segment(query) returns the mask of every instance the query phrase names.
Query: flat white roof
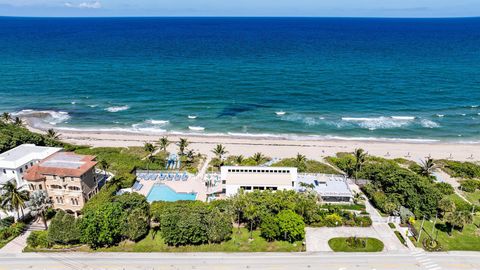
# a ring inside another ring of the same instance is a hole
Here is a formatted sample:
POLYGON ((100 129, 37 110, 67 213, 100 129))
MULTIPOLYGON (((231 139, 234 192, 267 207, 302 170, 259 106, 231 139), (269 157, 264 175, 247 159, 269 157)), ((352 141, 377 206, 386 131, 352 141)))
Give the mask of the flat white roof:
POLYGON ((334 197, 338 196, 343 197, 353 197, 352 192, 348 185, 346 178, 342 175, 317 174, 301 174, 297 177, 299 182, 309 184, 313 184, 315 189, 321 196, 330 197, 334 197))
POLYGON ((15 169, 20 167, 34 160, 41 160, 53 154, 62 150, 62 148, 56 147, 51 147, 37 146, 33 144, 23 144, 1 154, 0 155, 0 168, 9 169, 15 169))
POLYGON ((222 165, 221 170, 235 169, 250 170, 273 170, 284 170, 297 171, 297 168, 295 167, 278 167, 260 166, 223 166, 222 165))

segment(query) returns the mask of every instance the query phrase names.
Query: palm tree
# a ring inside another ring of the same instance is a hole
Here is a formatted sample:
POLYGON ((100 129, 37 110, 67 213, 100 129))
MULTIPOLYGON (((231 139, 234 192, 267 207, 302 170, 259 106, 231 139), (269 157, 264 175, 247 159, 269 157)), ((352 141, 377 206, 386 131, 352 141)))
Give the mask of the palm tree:
POLYGON ((181 155, 183 156, 185 153, 186 148, 189 144, 188 140, 186 139, 188 138, 180 138, 179 142, 178 143, 180 156, 181 155))
POLYGON ((243 155, 239 155, 235 157, 235 162, 237 165, 241 165, 242 164, 244 160, 244 156, 243 155))
POLYGON ((51 207, 52 203, 48 196, 46 192, 42 190, 38 190, 33 192, 27 204, 31 212, 30 213, 38 218, 40 217, 44 223, 45 229, 46 231, 48 228, 46 218, 46 213, 47 209, 51 207))
POLYGON ((217 157, 220 160, 222 160, 223 156, 229 152, 225 150, 227 149, 221 144, 217 144, 215 148, 212 150, 212 154, 213 152, 217 157))
POLYGON ((262 153, 258 152, 256 153, 252 156, 253 161, 254 160, 256 164, 256 165, 260 165, 263 161, 265 161, 266 158, 265 157, 262 153))
POLYGON ((20 212, 24 215, 23 209, 25 209, 25 203, 29 198, 28 191, 18 188, 15 182, 9 181, 2 185, 3 193, 1 197, 1 207, 5 209, 12 209, 16 211, 18 219, 20 219, 20 212))
POLYGON ((296 166, 299 170, 301 172, 305 171, 306 166, 306 162, 307 160, 305 155, 301 155, 300 153, 297 153, 297 155, 295 159, 295 168, 296 166))
POLYGON ((14 125, 17 126, 23 126, 23 122, 19 117, 15 117, 14 121, 14 125))
POLYGON ((159 146, 161 150, 165 152, 167 151, 167 147, 169 146, 171 142, 169 141, 167 137, 163 136, 165 137, 160 138, 159 142, 159 146))
POLYGON ((368 155, 363 149, 359 148, 360 149, 355 149, 354 153, 355 161, 354 168, 355 176, 355 180, 358 180, 358 173, 361 169, 366 160, 367 155, 368 155))
POLYGON ((188 150, 186 153, 186 158, 187 156, 186 163, 191 164, 194 162, 195 154, 194 150, 188 150))
POLYGON ((144 150, 148 153, 147 157, 146 157, 148 161, 147 166, 147 172, 149 172, 149 166, 152 161, 153 163, 154 157, 153 159, 153 154, 156 150, 158 148, 154 145, 150 143, 146 142, 144 145, 144 150))
POLYGON ((421 161, 420 170, 420 174, 423 176, 430 177, 432 173, 435 169, 437 166, 432 158, 428 158, 426 159, 421 161))
POLYGON ((1 120, 5 123, 9 123, 12 119, 11 115, 7 112, 3 112, 5 113, 2 113, 1 118, 1 120))
POLYGON ((106 172, 109 167, 109 166, 108 162, 104 159, 103 159, 101 160, 100 160, 98 164, 100 168, 103 172, 105 177, 107 176, 107 172, 106 172))
POLYGON ((48 129, 46 135, 46 137, 54 140, 58 140, 60 138, 60 134, 59 134, 53 129, 48 129))

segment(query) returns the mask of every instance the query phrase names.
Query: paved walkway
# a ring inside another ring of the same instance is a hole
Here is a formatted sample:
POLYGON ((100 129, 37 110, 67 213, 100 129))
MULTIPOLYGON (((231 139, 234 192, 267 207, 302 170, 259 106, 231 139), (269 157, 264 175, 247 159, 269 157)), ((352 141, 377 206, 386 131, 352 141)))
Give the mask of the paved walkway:
POLYGON ((460 184, 457 180, 441 170, 437 170, 432 174, 436 177, 437 181, 442 182, 448 183, 454 188, 454 192, 464 200, 470 204, 470 202, 465 198, 460 190, 459 191, 460 184))
POLYGON ((31 232, 34 231, 44 230, 45 227, 41 221, 37 222, 34 222, 28 226, 26 231, 22 234, 11 241, 2 248, 0 250, 0 254, 15 254, 22 253, 23 249, 27 246, 27 239, 31 232))
POLYGON ((311 228, 306 228, 306 250, 309 252, 317 252, 332 251, 328 244, 329 240, 336 237, 349 237, 353 236, 362 237, 372 237, 380 240, 385 244, 384 252, 393 251, 409 251, 396 237, 392 230, 385 224, 374 224, 370 227, 333 227, 311 228))

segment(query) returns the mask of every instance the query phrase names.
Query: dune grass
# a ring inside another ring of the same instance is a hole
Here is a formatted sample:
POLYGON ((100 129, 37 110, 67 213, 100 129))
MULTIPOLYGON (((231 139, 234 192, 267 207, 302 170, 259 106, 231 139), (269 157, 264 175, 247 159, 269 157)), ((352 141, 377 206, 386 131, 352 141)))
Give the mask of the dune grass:
POLYGON ((336 252, 379 252, 383 250, 384 246, 383 242, 375 238, 359 238, 362 240, 366 241, 366 243, 365 247, 353 247, 349 245, 347 241, 348 237, 340 237, 336 238, 333 238, 328 241, 328 243, 331 249, 336 252))

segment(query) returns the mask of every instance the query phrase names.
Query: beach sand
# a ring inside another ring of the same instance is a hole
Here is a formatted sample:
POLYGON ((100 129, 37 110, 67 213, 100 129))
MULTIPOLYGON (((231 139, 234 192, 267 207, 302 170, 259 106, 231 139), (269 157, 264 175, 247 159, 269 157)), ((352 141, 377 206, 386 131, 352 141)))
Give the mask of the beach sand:
MULTIPOLYGON (((372 155, 388 158, 404 158, 416 161, 424 160, 427 156, 437 159, 444 159, 448 158, 461 161, 480 161, 480 144, 468 144, 445 142, 420 143, 389 141, 333 140, 291 140, 272 138, 256 138, 209 136, 180 135, 167 135, 170 141, 177 142, 181 136, 187 138, 190 143, 188 148, 210 156, 214 156, 211 151, 216 144, 223 144, 226 148, 229 155, 239 155, 250 156, 256 152, 260 152, 272 158, 281 158, 294 157, 298 152, 310 159, 320 160, 327 156, 332 156, 339 152, 351 152, 357 148, 362 148, 372 155)), ((87 145, 95 147, 118 147, 141 146, 146 142, 156 142, 162 135, 156 135, 128 133, 80 131, 58 130, 61 135, 61 139, 66 142, 79 145, 87 145)), ((168 151, 178 151, 176 144, 170 144, 168 151)), ((29 127, 32 131, 39 132, 43 131, 29 127)))

